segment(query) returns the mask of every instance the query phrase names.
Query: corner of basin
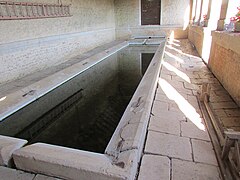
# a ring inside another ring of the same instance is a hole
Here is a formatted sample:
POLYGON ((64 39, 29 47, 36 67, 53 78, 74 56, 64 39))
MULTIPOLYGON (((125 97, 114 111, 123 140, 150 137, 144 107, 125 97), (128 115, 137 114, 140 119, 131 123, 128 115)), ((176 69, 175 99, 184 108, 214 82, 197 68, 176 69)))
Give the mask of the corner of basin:
MULTIPOLYGON (((15 164, 18 169, 30 172, 43 174, 57 177, 61 178, 74 179, 98 179, 102 180, 109 179, 129 179, 131 170, 129 170, 129 166, 132 167, 132 161, 126 160, 130 156, 134 159, 134 156, 125 154, 125 156, 121 155, 121 157, 126 161, 118 163, 115 163, 110 159, 108 155, 102 154, 83 151, 74 149, 51 145, 41 143, 37 143, 25 147, 14 152, 13 157, 15 164)), ((130 153, 133 154, 133 152, 130 153)))
POLYGON ((0 135, 0 166, 4 166, 11 167, 13 166, 13 161, 12 157, 14 152, 23 147, 27 142, 26 140, 14 138, 0 135))

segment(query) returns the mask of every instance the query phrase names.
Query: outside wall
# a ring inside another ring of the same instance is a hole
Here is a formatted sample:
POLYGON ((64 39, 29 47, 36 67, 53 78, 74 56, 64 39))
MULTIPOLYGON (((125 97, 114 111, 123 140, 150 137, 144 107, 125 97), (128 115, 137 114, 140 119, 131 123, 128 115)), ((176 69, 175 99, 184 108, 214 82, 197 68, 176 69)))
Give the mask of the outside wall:
POLYGON ((210 52, 211 46, 212 37, 211 34, 211 30, 205 27, 198 26, 194 25, 190 25, 189 27, 188 36, 189 41, 194 45, 199 55, 201 56, 205 63, 208 63, 209 59, 210 52))
MULTIPOLYGON (((232 1, 224 0, 216 7, 215 1, 212 1, 208 6, 208 13, 206 23, 207 27, 201 27, 195 21, 195 25, 190 25, 189 28, 188 37, 195 47, 199 54, 206 63, 213 73, 235 101, 240 106, 240 81, 237 75, 240 71, 240 55, 239 51, 240 47, 239 41, 239 37, 238 33, 224 31, 224 24, 228 21, 227 17, 229 16, 228 11, 232 13, 232 8, 237 10, 237 1, 232 1), (210 14, 214 16, 211 18, 210 14), (218 31, 215 30, 218 28, 218 31)), ((196 19, 193 15, 192 20, 196 19)), ((233 16, 235 15, 233 11, 233 16)), ((194 8, 193 13, 194 15, 194 8)))
POLYGON ((229 93, 238 105, 240 106, 240 81, 239 77, 240 67, 240 51, 239 53, 240 45, 240 38, 238 34, 222 32, 216 31, 218 32, 212 32, 213 41, 212 44, 210 58, 209 62, 209 66, 211 70, 221 83, 224 87, 229 93))
MULTIPOLYGON (((1 36, 0 37, 0 84, 20 78, 32 73, 61 63, 76 55, 87 51, 95 47, 106 43, 115 40, 115 30, 114 7, 113 0, 88 1, 82 0, 63 0, 62 4, 71 4, 71 11, 72 17, 51 18, 24 20, 12 20, 0 21, 1 36)), ((56 3, 59 1, 53 0, 26 0, 27 2, 50 3, 56 3)))
POLYGON ((175 38, 187 38, 188 34, 188 29, 187 29, 189 21, 190 5, 190 0, 183 0, 179 1, 175 0, 169 1, 171 0, 161 0, 161 19, 160 26, 158 25, 141 26, 141 0, 114 0, 115 9, 116 29, 116 34, 117 38, 129 38, 133 36, 138 36, 147 35, 152 36, 165 35, 170 36, 173 30, 175 38))

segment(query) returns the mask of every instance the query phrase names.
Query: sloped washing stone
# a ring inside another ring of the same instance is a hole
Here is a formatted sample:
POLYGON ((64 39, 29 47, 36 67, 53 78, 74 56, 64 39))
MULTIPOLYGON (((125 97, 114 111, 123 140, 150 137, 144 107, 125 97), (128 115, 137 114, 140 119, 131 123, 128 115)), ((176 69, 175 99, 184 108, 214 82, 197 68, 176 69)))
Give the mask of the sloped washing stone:
POLYGON ((3 180, 33 180, 33 179, 35 175, 34 174, 26 173, 25 172, 12 169, 4 167, 0 167, 0 179, 3 180))
POLYGON ((14 151, 24 146, 27 142, 28 141, 20 139, 8 137, 0 135, 0 166, 12 166, 12 155, 14 151))

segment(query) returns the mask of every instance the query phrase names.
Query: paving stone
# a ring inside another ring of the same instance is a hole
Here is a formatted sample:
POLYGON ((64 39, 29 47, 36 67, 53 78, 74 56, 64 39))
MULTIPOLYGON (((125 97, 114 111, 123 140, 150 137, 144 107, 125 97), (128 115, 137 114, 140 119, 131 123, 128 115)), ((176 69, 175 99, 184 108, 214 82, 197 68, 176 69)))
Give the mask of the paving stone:
POLYGON ((176 87, 178 88, 175 88, 178 93, 183 96, 185 97, 187 97, 183 95, 193 95, 193 94, 192 90, 183 88, 181 87, 182 88, 176 87))
POLYGON ((240 132, 240 126, 238 127, 233 127, 227 129, 229 129, 240 132))
POLYGON ((213 92, 218 96, 223 97, 230 97, 230 96, 227 92, 226 90, 217 90, 213 92))
POLYGON ((172 103, 168 103, 168 109, 171 113, 173 111, 176 112, 180 112, 178 113, 182 112, 179 108, 177 104, 173 101, 172 103))
POLYGON ((176 119, 168 119, 163 116, 162 118, 155 117, 151 117, 149 127, 148 129, 151 130, 165 133, 172 134, 180 136, 180 121, 179 121, 176 119))
POLYGON ((240 118, 238 117, 221 117, 220 120, 223 124, 225 127, 233 127, 240 126, 240 118))
POLYGON ((225 111, 223 110, 225 109, 222 109, 218 110, 214 110, 214 114, 219 118, 223 117, 227 117, 227 115, 225 111))
POLYGON ((185 71, 185 72, 189 78, 200 78, 198 74, 199 73, 193 73, 189 71, 185 71))
POLYGON ((170 159, 167 157, 152 155, 144 155, 142 161, 139 175, 138 180, 170 180, 170 159))
POLYGON ((227 115, 227 116, 232 117, 240 117, 240 108, 235 108, 237 109, 231 109, 225 110, 225 111, 227 115))
POLYGON ((184 82, 173 80, 168 80, 167 82, 175 88, 179 88, 183 89, 184 88, 183 83, 184 82))
POLYGON ((35 176, 34 174, 26 173, 22 171, 19 171, 17 170, 4 167, 1 167, 0 165, 0 179, 3 180, 33 180, 34 176, 35 176))
POLYGON ((161 75, 172 75, 170 76, 175 75, 175 73, 171 71, 170 71, 166 68, 163 66, 161 71, 161 75))
MULTIPOLYGON (((192 138, 200 139, 208 141, 210 141, 210 140, 206 127, 205 130, 200 130, 201 126, 197 127, 196 125, 191 122, 181 122, 181 132, 183 137, 187 137, 192 138)), ((201 124, 197 123, 200 125, 204 126, 204 123, 201 124)))
POLYGON ((193 154, 195 163, 196 162, 200 162, 204 163, 218 166, 218 165, 213 147, 211 143, 211 142, 202 141, 200 140, 196 140, 192 139, 191 142, 192 140, 193 154))
POLYGON ((160 155, 177 158, 191 161, 192 159, 190 139, 189 138, 181 137, 180 137, 173 135, 149 131, 145 148, 145 153, 159 154, 160 155))
POLYGON ((190 78, 186 75, 185 75, 182 77, 181 77, 177 75, 173 76, 172 75, 172 80, 179 81, 185 83, 190 83, 190 78))
POLYGON ((222 85, 220 84, 211 84, 210 87, 211 85, 211 90, 214 91, 220 91, 218 90, 223 91, 225 90, 226 91, 222 85))
POLYGON ((187 100, 192 101, 198 101, 197 96, 193 95, 188 95, 187 98, 187 100))
POLYGON ((160 94, 166 96, 166 95, 160 86, 159 86, 156 91, 156 94, 160 94))
POLYGON ((213 74, 211 73, 199 73, 199 77, 202 78, 210 78, 208 79, 212 78, 215 78, 213 74))
POLYGON ((206 164, 192 162, 173 159, 172 162, 172 180, 221 180, 220 173, 218 167, 210 165, 206 165, 206 164))
POLYGON ((210 104, 213 109, 213 110, 220 109, 227 109, 238 108, 238 106, 233 102, 219 102, 215 103, 212 103, 210 104))
POLYGON ((167 119, 173 119, 181 121, 186 121, 186 117, 180 110, 178 111, 172 111, 159 109, 157 112, 153 111, 152 112, 153 116, 167 119))
MULTIPOLYGON (((210 93, 210 96, 209 101, 213 103, 216 102, 214 103, 221 102, 232 102, 233 101, 230 96, 226 95, 224 96, 218 96, 213 93, 210 93)), ((227 94, 227 92, 225 93, 227 94)))
POLYGON ((168 111, 168 103, 159 101, 154 101, 153 105, 152 112, 154 115, 159 117, 162 116, 163 113, 161 112, 168 111))
POLYGON ((170 100, 167 96, 162 94, 156 93, 155 98, 156 101, 167 102, 168 103, 172 101, 173 100, 170 100))
POLYGON ((213 84, 219 84, 218 80, 215 78, 197 78, 199 79, 195 78, 192 78, 191 81, 191 83, 201 85, 204 83, 213 84))
POLYGON ((36 180, 63 180, 58 178, 46 176, 38 174, 39 175, 35 175, 37 176, 33 179, 36 180))
POLYGON ((159 76, 163 79, 168 80, 172 80, 172 76, 167 74, 162 74, 159 76))

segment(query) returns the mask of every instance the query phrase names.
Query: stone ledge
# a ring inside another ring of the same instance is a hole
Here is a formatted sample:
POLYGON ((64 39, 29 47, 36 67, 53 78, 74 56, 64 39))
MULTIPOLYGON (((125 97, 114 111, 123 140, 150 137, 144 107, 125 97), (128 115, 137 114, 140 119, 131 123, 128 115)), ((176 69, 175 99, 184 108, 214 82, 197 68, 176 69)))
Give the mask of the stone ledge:
POLYGON ((223 31, 212 31, 212 33, 213 41, 223 47, 227 49, 231 49, 233 51, 238 54, 240 54, 240 50, 239 52, 240 46, 240 33, 236 33, 223 31))
MULTIPOLYGON (((112 164, 111 160, 105 155, 68 148, 40 143, 37 143, 20 149, 16 151, 13 155, 14 161, 18 169, 30 172, 43 174, 62 178, 67 179, 97 179, 101 180, 110 179, 126 179, 126 169, 112 164)), ((126 165, 125 164, 125 168, 132 165, 132 161, 127 161, 130 163, 126 165)), ((129 152, 131 158, 135 151, 129 152)))
POLYGON ((0 135, 0 166, 6 166, 11 167, 13 164, 12 160, 12 156, 13 152, 22 147, 28 142, 25 140, 14 138, 3 136, 0 135))

